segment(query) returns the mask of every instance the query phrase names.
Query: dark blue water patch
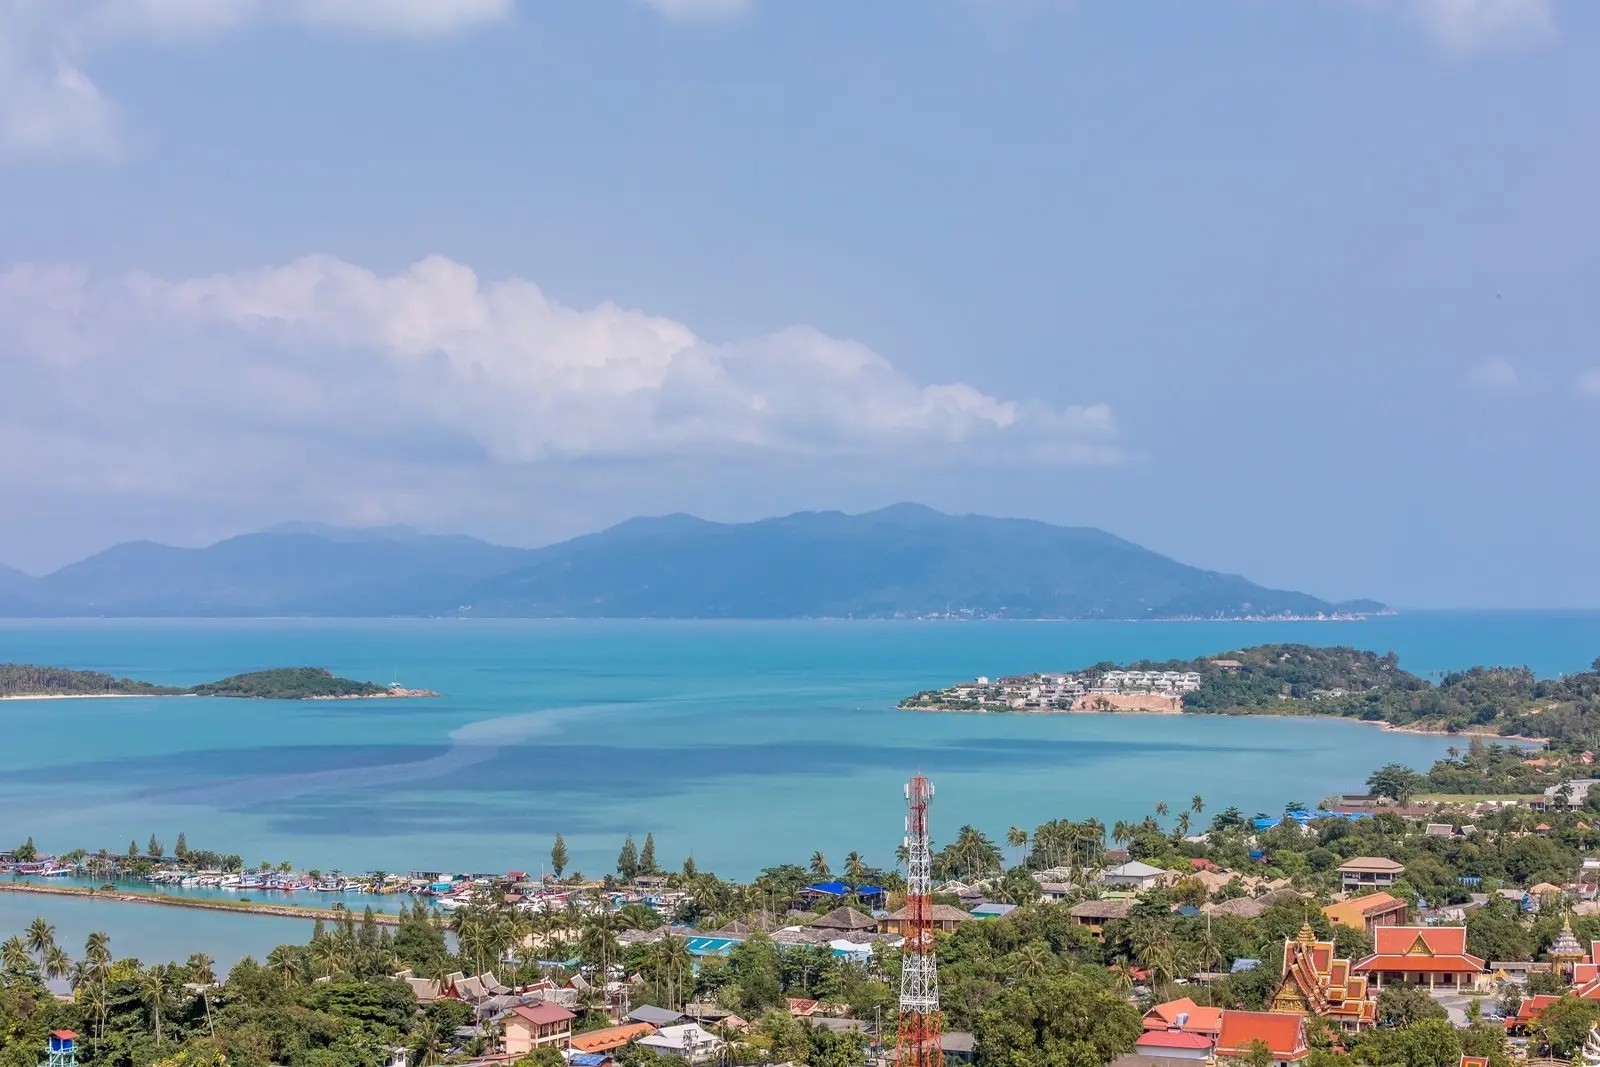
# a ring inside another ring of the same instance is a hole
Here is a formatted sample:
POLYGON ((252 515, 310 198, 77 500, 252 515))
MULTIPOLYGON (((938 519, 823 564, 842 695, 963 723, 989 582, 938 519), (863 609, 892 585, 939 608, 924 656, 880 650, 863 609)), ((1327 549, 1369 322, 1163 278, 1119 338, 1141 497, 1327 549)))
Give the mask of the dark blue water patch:
POLYGON ((459 749, 428 762, 382 768, 382 779, 364 787, 353 773, 347 780, 311 780, 297 793, 292 782, 234 782, 158 796, 160 800, 206 804, 261 817, 282 833, 351 834, 398 837, 437 832, 473 833, 490 821, 508 831, 546 832, 556 811, 566 832, 611 832, 617 827, 597 813, 618 800, 635 801, 633 810, 666 796, 687 795, 714 781, 738 777, 783 775, 832 780, 861 772, 925 770, 931 773, 1090 765, 1110 756, 1133 757, 1152 763, 1170 757, 1192 758, 1206 747, 1159 742, 1045 742, 1020 740, 926 748, 815 743, 761 746, 731 745, 655 750, 569 745, 516 746, 490 750, 459 749), (425 801, 402 795, 419 791, 427 793, 425 801))
POLYGON ((449 752, 449 745, 310 746, 306 745, 197 750, 15 770, 7 773, 9 779, 21 782, 57 782, 66 777, 136 786, 158 784, 170 788, 174 785, 302 773, 309 771, 339 771, 423 761, 449 752))

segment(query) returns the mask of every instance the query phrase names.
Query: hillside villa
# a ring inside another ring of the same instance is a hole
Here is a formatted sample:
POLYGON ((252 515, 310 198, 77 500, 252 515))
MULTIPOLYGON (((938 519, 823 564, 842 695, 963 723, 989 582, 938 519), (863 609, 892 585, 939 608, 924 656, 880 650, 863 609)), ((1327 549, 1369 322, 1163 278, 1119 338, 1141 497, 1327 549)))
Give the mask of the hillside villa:
POLYGON ((1347 892, 1389 888, 1404 871, 1404 864, 1382 857, 1355 857, 1338 867, 1343 889, 1347 892))
POLYGON ((521 1058, 536 1048, 549 1046, 564 1050, 570 1047, 572 1035, 572 1025, 577 1015, 553 1003, 546 1002, 527 1005, 520 1005, 512 1009, 501 1022, 506 1054, 513 1058, 521 1058))

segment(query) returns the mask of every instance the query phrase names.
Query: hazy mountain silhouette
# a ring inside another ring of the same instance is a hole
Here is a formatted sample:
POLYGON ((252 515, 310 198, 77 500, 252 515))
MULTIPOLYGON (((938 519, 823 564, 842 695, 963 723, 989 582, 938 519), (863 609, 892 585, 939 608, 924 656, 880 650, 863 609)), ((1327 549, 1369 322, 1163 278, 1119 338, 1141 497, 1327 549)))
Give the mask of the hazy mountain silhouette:
POLYGON ((9 615, 324 616, 458 615, 524 617, 774 618, 961 614, 1026 618, 1171 618, 1382 610, 1374 601, 1335 605, 1304 593, 1267 589, 1238 576, 1188 566, 1095 528, 1055 526, 1030 520, 948 515, 907 503, 860 515, 814 511, 743 524, 715 523, 684 515, 634 519, 602 531, 539 549, 507 548, 468 537, 422 535, 407 527, 348 529, 294 522, 193 550, 143 542, 124 543, 40 578, 0 571, 0 613, 9 615))

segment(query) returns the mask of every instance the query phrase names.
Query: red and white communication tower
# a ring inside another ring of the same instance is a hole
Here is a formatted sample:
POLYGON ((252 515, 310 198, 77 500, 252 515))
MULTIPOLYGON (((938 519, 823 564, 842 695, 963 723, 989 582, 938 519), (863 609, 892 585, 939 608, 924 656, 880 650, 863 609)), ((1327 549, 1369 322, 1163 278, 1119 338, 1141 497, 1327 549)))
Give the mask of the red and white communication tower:
POLYGON ((934 792, 932 783, 919 773, 904 787, 909 809, 906 823, 907 883, 896 1067, 942 1067, 941 1028, 933 923, 931 913, 931 852, 928 828, 928 804, 934 792))

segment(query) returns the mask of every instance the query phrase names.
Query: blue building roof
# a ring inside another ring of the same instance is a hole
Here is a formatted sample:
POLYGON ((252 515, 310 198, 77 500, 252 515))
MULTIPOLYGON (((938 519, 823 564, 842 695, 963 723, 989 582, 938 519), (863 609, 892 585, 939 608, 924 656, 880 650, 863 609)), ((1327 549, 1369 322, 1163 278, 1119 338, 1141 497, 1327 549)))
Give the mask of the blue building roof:
POLYGON ((574 1067, 600 1067, 610 1059, 608 1055, 601 1053, 571 1053, 568 1058, 568 1063, 574 1067))
MULTIPOLYGON (((846 896, 852 894, 852 888, 845 882, 836 880, 830 882, 815 884, 807 887, 808 891, 835 896, 846 896)), ((853 892, 861 896, 880 896, 885 895, 885 889, 864 885, 855 887, 853 892)))
POLYGON ((1003 917, 1016 909, 1017 905, 1005 903, 991 902, 985 902, 973 908, 971 914, 975 917, 983 918, 996 917, 1003 917))

